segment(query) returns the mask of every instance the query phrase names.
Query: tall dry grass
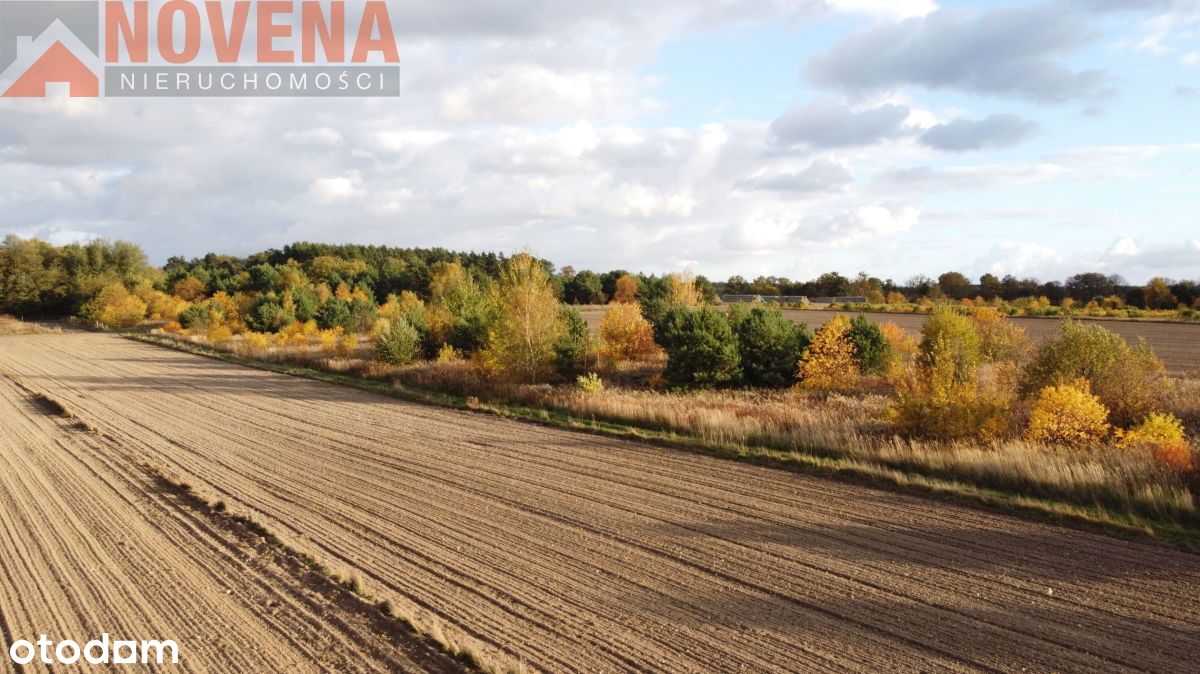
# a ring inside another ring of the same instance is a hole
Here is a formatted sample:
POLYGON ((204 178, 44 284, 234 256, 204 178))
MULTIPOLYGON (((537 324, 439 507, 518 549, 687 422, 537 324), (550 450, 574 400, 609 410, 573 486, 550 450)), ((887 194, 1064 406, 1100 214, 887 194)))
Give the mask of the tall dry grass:
POLYGON ((13 335, 48 334, 57 334, 63 331, 59 328, 45 327, 37 324, 24 322, 12 316, 4 315, 0 317, 0 336, 13 335))

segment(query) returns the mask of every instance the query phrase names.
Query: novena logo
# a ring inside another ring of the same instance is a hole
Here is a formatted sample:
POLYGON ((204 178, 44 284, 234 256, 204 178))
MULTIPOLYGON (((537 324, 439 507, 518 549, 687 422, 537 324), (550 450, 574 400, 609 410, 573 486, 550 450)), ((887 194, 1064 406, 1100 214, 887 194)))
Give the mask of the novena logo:
POLYGON ((0 0, 0 95, 7 97, 44 97, 55 87, 65 87, 71 97, 302 96, 399 96, 399 51, 385 0, 346 3, 335 0, 0 0))

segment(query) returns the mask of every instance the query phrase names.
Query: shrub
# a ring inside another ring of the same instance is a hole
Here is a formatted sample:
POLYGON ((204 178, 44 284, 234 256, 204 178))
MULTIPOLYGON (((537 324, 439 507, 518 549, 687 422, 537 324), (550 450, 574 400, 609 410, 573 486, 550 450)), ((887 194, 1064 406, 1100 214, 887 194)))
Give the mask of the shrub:
POLYGON ((890 360, 889 345, 879 325, 871 321, 862 313, 851 320, 851 326, 848 337, 855 348, 855 357, 863 374, 875 375, 884 373, 890 360))
POLYGON ((1050 386, 1043 389, 1031 411, 1026 434, 1030 440, 1044 444, 1078 448, 1084 448, 1097 445, 1108 435, 1110 428, 1108 421, 1109 412, 1097 396, 1093 395, 1088 381, 1081 379, 1073 383, 1050 386))
POLYGON ((1190 447, 1181 421, 1173 415, 1162 413, 1152 413, 1140 424, 1127 430, 1116 430, 1117 445, 1123 448, 1148 450, 1161 462, 1171 468, 1183 472, 1194 470, 1193 453, 1190 447))
POLYGON ((580 390, 587 394, 595 394, 605 391, 605 385, 601 378, 595 373, 590 373, 587 375, 581 375, 577 377, 577 385, 580 390))
POLYGON ((984 441, 997 439, 1007 434, 1012 425, 1013 412, 1012 408, 1013 396, 1003 389, 970 383, 958 384, 945 388, 934 385, 933 380, 918 376, 898 378, 896 394, 889 403, 887 410, 888 419, 901 434, 943 440, 975 439, 984 441))
POLYGON ((737 305, 731 310, 730 317, 737 340, 744 382, 753 386, 779 388, 785 387, 793 382, 797 365, 812 340, 812 335, 806 326, 798 325, 785 317, 779 309, 759 306, 746 310, 744 305, 737 305))
POLYGON ((947 308, 938 308, 926 321, 922 329, 922 336, 918 349, 917 364, 928 372, 936 372, 939 376, 948 378, 954 383, 967 383, 974 380, 982 358, 981 341, 971 320, 947 308))
POLYGON ((176 321, 182 311, 189 307, 189 303, 177 297, 153 289, 146 289, 138 293, 139 298, 147 304, 147 317, 151 320, 176 321))
POLYGON ((710 387, 729 384, 738 380, 741 376, 740 361, 737 342, 726 316, 710 305, 696 310, 678 304, 667 312, 658 337, 660 344, 667 352, 668 360, 664 375, 671 383, 701 387, 710 387))
POLYGON ((335 354, 341 357, 350 357, 355 355, 359 346, 358 334, 350 333, 342 336, 336 345, 335 354))
POLYGON ((339 341, 342 335, 342 331, 339 327, 332 330, 324 330, 318 333, 318 340, 321 345, 322 352, 328 355, 334 355, 337 353, 339 341))
POLYGON ((319 309, 316 320, 321 329, 331 329, 340 328, 344 331, 352 331, 356 328, 350 301, 334 297, 329 300, 319 309))
POLYGON ((889 419, 903 435, 923 436, 941 440, 971 439, 989 441, 1005 436, 1013 426, 1013 412, 1017 396, 1009 369, 998 368, 988 371, 986 377, 978 374, 965 380, 960 377, 961 365, 953 349, 948 348, 946 340, 936 340, 933 347, 933 352, 924 364, 898 362, 893 366, 892 377, 897 389, 887 411, 889 419))
POLYGON ((1025 330, 1002 315, 998 309, 990 307, 981 307, 973 312, 974 327, 980 338, 981 355, 985 360, 993 362, 1015 362, 1021 360, 1029 350, 1029 341, 1025 330))
POLYGON ((437 363, 448 363, 457 362, 463 360, 463 355, 459 350, 448 344, 443 344, 438 351, 436 359, 437 363))
POLYGON ((579 311, 571 307, 564 306, 559 309, 563 328, 562 332, 554 347, 555 368, 559 374, 569 377, 581 372, 586 365, 591 351, 591 342, 588 326, 579 311))
POLYGON ((1024 395, 1034 395, 1046 387, 1083 378, 1091 382, 1094 392, 1111 413, 1113 422, 1122 426, 1134 424, 1160 408, 1162 403, 1161 374, 1164 368, 1144 342, 1133 348, 1124 338, 1099 325, 1068 321, 1062 325, 1060 336, 1042 344, 1025 370, 1021 388, 1024 395))
POLYGON ((602 320, 599 329, 599 356, 610 364, 647 358, 656 351, 653 325, 644 318, 638 305, 633 303, 618 303, 609 307, 602 320))
POLYGON ((860 369, 855 357, 855 346, 850 340, 851 322, 847 317, 839 315, 818 330, 811 343, 804 352, 797 375, 801 380, 801 386, 807 389, 823 391, 848 391, 853 389, 859 381, 860 369))
POLYGON ((273 293, 258 295, 246 316, 246 326, 253 330, 263 332, 274 332, 295 322, 295 317, 294 313, 286 309, 273 293))
POLYGON ((419 355, 421 346, 421 338, 417 331, 404 319, 391 320, 388 331, 378 338, 374 347, 374 354, 377 361, 393 365, 405 365, 410 363, 419 355))
POLYGON ((232 331, 228 326, 222 325, 212 325, 207 331, 205 336, 208 341, 214 344, 226 344, 232 339, 232 331))
POLYGON ((242 339, 240 351, 246 355, 255 356, 261 355, 267 352, 271 346, 271 336, 267 334, 255 332, 246 332, 242 334, 242 339))
POLYGON ((905 373, 915 360, 918 350, 918 343, 915 337, 907 333, 895 323, 888 322, 880 325, 880 330, 888 345, 888 352, 889 356, 886 371, 889 377, 894 379, 905 373))
POLYGON ((138 326, 145 317, 147 310, 146 303, 128 291, 124 285, 119 283, 113 283, 102 288, 95 298, 84 307, 84 315, 91 319, 111 328, 129 328, 138 326))

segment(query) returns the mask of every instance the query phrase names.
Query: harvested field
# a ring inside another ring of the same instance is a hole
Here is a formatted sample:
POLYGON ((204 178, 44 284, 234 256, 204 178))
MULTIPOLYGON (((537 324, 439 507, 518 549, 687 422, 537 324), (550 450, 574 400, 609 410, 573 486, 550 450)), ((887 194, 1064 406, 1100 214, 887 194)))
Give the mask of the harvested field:
MULTIPOLYGON (((1096 322, 1134 343, 1140 338, 1144 338, 1171 372, 1193 372, 1200 367, 1200 324, 1147 321, 1084 319, 1079 320, 1096 322)), ((1063 319, 1053 318, 1015 317, 1009 319, 1024 329, 1035 344, 1058 334, 1063 319)), ((919 334, 927 316, 922 314, 885 313, 869 313, 871 320, 881 323, 892 322, 909 333, 919 334)), ((784 309, 784 314, 797 323, 804 323, 815 330, 839 314, 833 311, 784 309)), ((605 307, 587 307, 582 313, 594 331, 605 313, 605 307)))
POLYGON ((251 514, 301 550, 363 579, 367 589, 443 628, 453 638, 478 643, 489 656, 545 672, 1030 671, 1189 671, 1200 648, 1200 558, 1146 542, 1121 540, 904 495, 633 443, 402 402, 351 389, 276 375, 98 334, 6 338, 0 347, 0 370, 10 370, 143 459, 188 479, 201 492, 251 514))
MULTIPOLYGON (((71 639, 81 645, 107 631, 113 640, 174 640, 179 646, 180 665, 155 667, 154 671, 217 672, 342 672, 459 671, 452 663, 420 642, 393 645, 379 640, 364 621, 346 613, 275 561, 277 556, 207 519, 203 513, 99 435, 85 431, 50 401, 32 396, 0 376, 0 632, 4 645, 0 671, 14 671, 6 650, 16 640, 36 641, 42 633, 55 641, 71 639)), ((36 660, 21 671, 51 671, 36 660)))

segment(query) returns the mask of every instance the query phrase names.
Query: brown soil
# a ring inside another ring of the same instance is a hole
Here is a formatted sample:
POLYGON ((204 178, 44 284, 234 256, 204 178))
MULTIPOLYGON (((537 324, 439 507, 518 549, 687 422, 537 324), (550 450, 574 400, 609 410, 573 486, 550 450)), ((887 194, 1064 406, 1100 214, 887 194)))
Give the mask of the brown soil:
MULTIPOLYGON (((53 400, 33 395, 0 376, 0 641, 0 672, 15 671, 7 649, 16 640, 36 641, 43 633, 56 642, 69 639, 82 644, 107 632, 112 639, 174 640, 180 648, 180 665, 153 667, 154 671, 211 672, 339 672, 460 671, 453 663, 410 634, 407 643, 389 643, 381 640, 368 609, 344 610, 336 601, 340 591, 288 568, 286 556, 261 544, 226 518, 216 516, 194 497, 168 485, 100 435, 88 431, 80 421, 69 419, 53 400)), ((24 672, 52 671, 36 659, 24 672)))
POLYGON ((443 626, 450 636, 479 642, 489 654, 547 672, 1026 671, 1189 671, 1200 651, 1200 558, 1146 542, 1122 540, 895 493, 633 443, 396 401, 365 392, 257 371, 103 335, 12 337, 0 345, 0 369, 10 370, 134 452, 260 520, 298 548, 361 577, 370 591, 443 626))

